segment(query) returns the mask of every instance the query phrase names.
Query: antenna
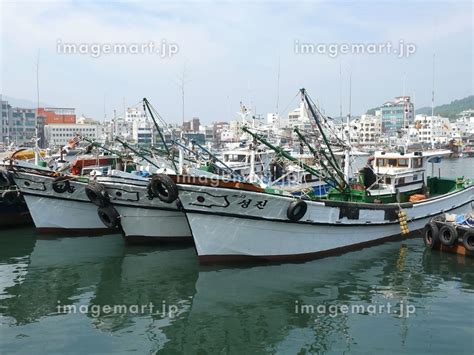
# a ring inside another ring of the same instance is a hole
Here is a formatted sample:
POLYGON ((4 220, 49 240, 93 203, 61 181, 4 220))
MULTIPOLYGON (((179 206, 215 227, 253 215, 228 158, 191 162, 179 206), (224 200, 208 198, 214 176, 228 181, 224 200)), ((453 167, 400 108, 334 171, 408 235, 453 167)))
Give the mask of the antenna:
POLYGON ((36 114, 35 131, 35 165, 39 165, 39 157, 38 148, 39 150, 38 143, 38 120, 40 101, 39 80, 39 67, 40 51, 38 48, 38 52, 36 66, 36 77, 37 97, 37 110, 36 114))
POLYGON ((182 104, 182 122, 184 125, 185 119, 185 84, 190 81, 188 80, 186 80, 186 64, 183 65, 183 70, 180 78, 180 82, 179 86, 181 90, 182 104))
POLYGON ((352 70, 350 71, 349 84, 349 112, 348 116, 350 120, 351 114, 352 96, 352 70))
POLYGON ((107 118, 106 111, 106 95, 104 92, 103 101, 103 108, 104 118, 104 122, 105 122, 107 118))
POLYGON ((278 58, 278 66, 277 83, 277 94, 276 109, 276 113, 278 116, 279 108, 279 97, 280 79, 280 55, 278 58))
POLYGON ((342 85, 342 65, 340 61, 339 75, 340 79, 339 92, 339 101, 340 101, 339 105, 340 111, 340 116, 338 116, 342 119, 342 85))
POLYGON ((431 145, 433 149, 434 147, 434 139, 433 135, 434 121, 434 112, 435 92, 435 53, 433 53, 433 57, 432 74, 432 93, 431 112, 431 145))
POLYGON ((401 96, 405 96, 406 88, 406 71, 403 75, 403 95, 401 96))

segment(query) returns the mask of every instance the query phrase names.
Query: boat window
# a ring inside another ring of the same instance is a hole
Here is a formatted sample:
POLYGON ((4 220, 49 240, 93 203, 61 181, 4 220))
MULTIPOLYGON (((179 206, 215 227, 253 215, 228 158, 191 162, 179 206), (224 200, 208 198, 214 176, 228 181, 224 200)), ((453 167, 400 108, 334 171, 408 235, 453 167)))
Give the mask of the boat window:
POLYGON ((388 165, 391 166, 397 166, 397 159, 388 159, 388 165))
POLYGON ((224 161, 231 162, 242 162, 246 160, 246 155, 234 154, 228 154, 224 155, 224 161))
POLYGON ((413 181, 417 181, 418 179, 418 175, 416 174, 414 175, 413 176, 413 181))
POLYGON ((422 158, 414 158, 413 161, 413 168, 418 168, 422 166, 422 158))
POLYGON ((408 167, 408 164, 409 160, 405 158, 401 158, 403 159, 399 159, 398 162, 398 166, 401 167, 408 167))
POLYGON ((385 179, 385 183, 387 184, 391 184, 391 178, 390 177, 386 177, 385 179))
POLYGON ((377 160, 376 165, 380 167, 381 165, 382 167, 386 165, 386 159, 380 158, 378 159, 377 160))
POLYGON ((398 179, 398 184, 404 184, 405 182, 405 177, 402 177, 398 179))

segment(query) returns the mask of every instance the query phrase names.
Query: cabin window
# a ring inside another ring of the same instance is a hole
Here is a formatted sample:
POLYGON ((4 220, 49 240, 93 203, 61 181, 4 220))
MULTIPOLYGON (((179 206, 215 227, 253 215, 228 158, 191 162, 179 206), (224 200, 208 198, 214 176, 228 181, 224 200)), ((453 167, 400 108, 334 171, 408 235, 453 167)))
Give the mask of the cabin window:
POLYGON ((405 177, 402 177, 398 179, 398 184, 404 184, 405 182, 405 177))
POLYGON ((388 159, 388 165, 391 166, 397 166, 397 159, 388 159))
POLYGON ((377 160, 376 164, 378 167, 382 167, 386 165, 386 159, 380 158, 378 159, 377 160))
POLYGON ((302 176, 302 181, 300 182, 305 183, 312 181, 312 175, 310 174, 304 174, 306 175, 302 176))
POLYGON ((391 184, 391 178, 390 177, 386 177, 385 179, 385 183, 387 184, 391 184))
POLYGON ((405 158, 401 159, 399 159, 398 162, 398 166, 401 167, 408 167, 409 160, 405 158))
POLYGON ((418 168, 422 166, 422 158, 414 158, 413 161, 413 168, 418 168))
POLYGON ((417 181, 418 179, 418 175, 416 174, 414 175, 413 176, 413 181, 417 181))

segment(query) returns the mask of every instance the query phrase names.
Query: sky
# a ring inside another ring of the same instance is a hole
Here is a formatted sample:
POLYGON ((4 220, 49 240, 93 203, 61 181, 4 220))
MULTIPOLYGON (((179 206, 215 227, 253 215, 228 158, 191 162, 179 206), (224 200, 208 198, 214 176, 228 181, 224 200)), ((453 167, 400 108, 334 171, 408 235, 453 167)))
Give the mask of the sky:
POLYGON ((356 116, 401 94, 411 95, 416 107, 431 106, 434 55, 435 104, 442 104, 473 94, 474 80, 473 3, 469 1, 235 1, 20 1, 0 0, 1 43, 0 74, 1 95, 37 101, 36 79, 38 63, 40 101, 59 107, 75 107, 77 114, 98 119, 111 118, 115 109, 118 114, 146 97, 168 123, 182 122, 182 83, 185 95, 184 115, 186 120, 198 117, 205 123, 235 119, 241 102, 259 114, 277 111, 284 115, 298 106, 298 90, 303 87, 330 117, 351 113, 356 116), (126 44, 128 49, 136 52, 136 46, 151 42, 157 47, 171 49, 176 53, 164 55, 155 53, 102 53, 98 56, 91 54, 91 46, 126 44), (373 49, 390 42, 393 48, 400 48, 400 42, 415 53, 402 55, 373 49), (362 43, 365 53, 352 52, 335 55, 333 50, 362 43), (63 44, 82 45, 89 53, 64 53, 63 44), (302 53, 301 44, 312 44, 313 53, 302 53))

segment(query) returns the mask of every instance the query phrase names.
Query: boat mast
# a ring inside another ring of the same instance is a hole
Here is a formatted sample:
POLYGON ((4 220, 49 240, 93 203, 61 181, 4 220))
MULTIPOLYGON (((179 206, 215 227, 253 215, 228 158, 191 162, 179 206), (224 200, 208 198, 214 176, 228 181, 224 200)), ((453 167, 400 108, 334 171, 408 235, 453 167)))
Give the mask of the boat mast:
POLYGON ((315 121, 319 131, 328 150, 330 155, 330 157, 326 155, 322 147, 321 152, 325 157, 329 163, 336 171, 341 178, 342 182, 344 180, 343 189, 349 188, 349 185, 345 177, 341 172, 341 168, 331 148, 331 146, 321 125, 320 121, 318 117, 323 115, 318 110, 319 116, 315 111, 313 106, 304 88, 303 87, 300 91, 315 121))
POLYGON ((37 110, 36 114, 35 131, 35 142, 34 149, 35 165, 39 165, 40 153, 39 155, 38 134, 38 120, 40 101, 39 103, 40 98, 39 87, 39 60, 40 52, 38 49, 38 53, 36 67, 36 76, 37 96, 37 110))
POLYGON ((435 91, 435 53, 433 53, 433 57, 432 74, 432 92, 431 111, 431 148, 434 149, 434 135, 433 137, 434 131, 434 111, 435 91))
POLYGON ((317 151, 310 145, 306 139, 301 133, 297 127, 296 128, 295 126, 294 131, 302 142, 308 147, 310 151, 314 156, 314 157, 318 159, 318 163, 320 164, 324 171, 328 173, 330 177, 332 182, 336 185, 342 190, 344 189, 344 186, 340 184, 340 183, 335 175, 333 175, 331 171, 328 167, 324 162, 323 160, 319 159, 319 155, 317 151))
POLYGON ((344 148, 344 173, 345 181, 349 181, 349 172, 350 150, 350 123, 351 117, 352 95, 352 72, 350 73, 349 82, 349 112, 346 119, 346 132, 347 146, 345 150, 344 148))
POLYGON ((171 157, 171 153, 169 148, 165 140, 160 127, 156 121, 156 120, 151 109, 149 101, 145 98, 143 98, 143 102, 149 112, 153 122, 157 130, 161 140, 163 144, 168 155, 168 157, 171 161, 176 172, 178 169, 175 162, 171 157))
POLYGON ((321 175, 321 173, 310 166, 300 161, 284 151, 281 147, 277 147, 268 142, 265 138, 251 131, 245 126, 242 126, 242 130, 250 135, 254 138, 262 143, 278 154, 278 155, 283 157, 290 161, 295 163, 309 173, 313 175, 326 181, 328 177, 321 175))

